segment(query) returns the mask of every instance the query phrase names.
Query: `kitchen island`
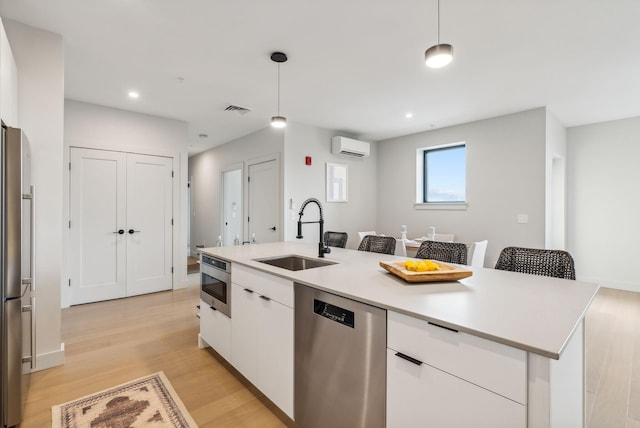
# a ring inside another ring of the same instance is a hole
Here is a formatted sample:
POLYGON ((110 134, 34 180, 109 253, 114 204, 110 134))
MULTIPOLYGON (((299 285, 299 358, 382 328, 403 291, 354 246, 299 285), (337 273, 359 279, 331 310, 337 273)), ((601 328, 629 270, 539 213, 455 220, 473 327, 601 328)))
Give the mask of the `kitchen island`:
MULTIPOLYGON (((284 293, 281 302, 292 311, 281 318, 292 322, 294 282, 388 310, 387 405, 387 427, 420 425, 421 413, 449 412, 456 415, 463 409, 468 413, 505 414, 503 426, 552 427, 583 426, 584 420, 584 315, 599 287, 594 284, 472 267, 473 276, 454 282, 409 284, 382 269, 378 262, 404 259, 387 255, 335 248, 324 258, 336 264, 305 270, 291 271, 255 260, 292 254, 310 257, 317 257, 318 245, 296 242, 275 243, 204 249, 204 253, 232 262, 232 283, 265 278, 284 290, 289 283, 291 298, 284 293), (392 355, 419 355, 420 366, 436 369, 437 374, 445 373, 448 377, 438 384, 444 392, 451 386, 455 398, 424 390, 425 386, 416 382, 425 374, 400 367, 392 355), (420 406, 420 396, 433 395, 432 406, 420 406), (415 414, 407 411, 407 402, 418 406, 415 414), (449 381, 464 382, 450 386, 449 381)), ((236 320, 232 300, 231 329, 231 350, 222 355, 234 365, 233 349, 236 320)), ((278 360, 287 374, 292 373, 293 357, 285 351, 285 362, 278 360)), ((292 417, 293 390, 283 402, 291 402, 290 406, 273 401, 292 417)), ((260 369, 247 378, 255 384, 260 377, 260 369)), ((292 337, 276 338, 285 342, 292 341, 292 337)), ((293 344, 284 348, 293 351, 293 344)))

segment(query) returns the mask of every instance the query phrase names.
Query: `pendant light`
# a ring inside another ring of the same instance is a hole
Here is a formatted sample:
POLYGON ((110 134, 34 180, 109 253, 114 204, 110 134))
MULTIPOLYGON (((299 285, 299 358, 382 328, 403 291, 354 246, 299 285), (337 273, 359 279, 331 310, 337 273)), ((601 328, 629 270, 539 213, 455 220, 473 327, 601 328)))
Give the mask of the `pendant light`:
POLYGON ((437 44, 426 50, 425 55, 425 62, 428 67, 435 68, 440 68, 445 66, 451 62, 453 58, 453 47, 449 44, 440 44, 440 0, 438 0, 437 5, 437 44))
POLYGON ((270 57, 272 61, 278 63, 278 87, 277 110, 277 115, 271 118, 271 126, 275 128, 282 128, 286 127, 287 123, 286 117, 280 115, 280 64, 286 62, 288 58, 285 53, 279 52, 273 52, 270 57))

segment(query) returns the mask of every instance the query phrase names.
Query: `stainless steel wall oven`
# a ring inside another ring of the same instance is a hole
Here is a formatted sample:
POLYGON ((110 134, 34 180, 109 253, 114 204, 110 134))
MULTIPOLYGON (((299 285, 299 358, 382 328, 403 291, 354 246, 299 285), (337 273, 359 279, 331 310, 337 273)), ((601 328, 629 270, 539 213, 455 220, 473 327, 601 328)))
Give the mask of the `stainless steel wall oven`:
POLYGON ((200 296, 203 301, 210 305, 212 309, 218 310, 229 317, 231 317, 231 286, 230 269, 231 265, 229 262, 203 254, 201 254, 201 261, 200 265, 201 275, 201 289, 200 296))

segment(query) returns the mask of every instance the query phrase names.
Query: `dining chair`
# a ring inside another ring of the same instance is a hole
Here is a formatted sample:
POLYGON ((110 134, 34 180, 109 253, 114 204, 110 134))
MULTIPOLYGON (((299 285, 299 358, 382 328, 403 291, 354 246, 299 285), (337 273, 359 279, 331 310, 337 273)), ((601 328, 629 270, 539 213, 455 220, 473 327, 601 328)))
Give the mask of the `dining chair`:
POLYGON ((467 246, 463 243, 433 241, 424 241, 420 246, 416 254, 416 258, 428 259, 451 263, 466 264, 467 260, 467 246))
POLYGON ((362 232, 358 232, 359 238, 361 242, 365 236, 370 235, 377 235, 376 231, 364 231, 362 232))
POLYGON ((347 243, 348 238, 348 234, 346 232, 342 232, 326 231, 324 234, 324 241, 325 245, 333 247, 345 248, 347 243))
POLYGON ((359 251, 364 251, 394 255, 396 246, 396 238, 392 237, 384 236, 368 235, 364 236, 358 248, 359 251))
POLYGON ((507 247, 502 250, 494 269, 560 278, 575 280, 575 272, 574 261, 571 255, 567 251, 559 250, 537 249, 518 247, 507 247))
POLYGON ((406 243, 407 239, 402 238, 398 238, 396 239, 397 247, 396 245, 395 255, 398 256, 405 257, 407 256, 406 243))
POLYGON ((468 253, 468 260, 470 266, 480 267, 484 267, 484 263, 486 250, 488 243, 487 239, 482 241, 473 242, 469 248, 468 253))

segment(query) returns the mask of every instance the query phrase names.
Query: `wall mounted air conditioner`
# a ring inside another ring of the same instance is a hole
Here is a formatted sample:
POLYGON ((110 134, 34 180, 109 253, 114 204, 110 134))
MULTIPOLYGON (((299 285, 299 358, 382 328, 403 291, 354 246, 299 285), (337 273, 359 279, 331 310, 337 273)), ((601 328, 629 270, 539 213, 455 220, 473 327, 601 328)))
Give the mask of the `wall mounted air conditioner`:
POLYGON ((346 155, 356 157, 368 157, 370 154, 370 143, 356 140, 340 136, 332 137, 332 153, 335 154, 346 155))

